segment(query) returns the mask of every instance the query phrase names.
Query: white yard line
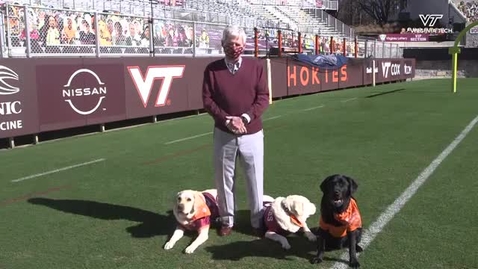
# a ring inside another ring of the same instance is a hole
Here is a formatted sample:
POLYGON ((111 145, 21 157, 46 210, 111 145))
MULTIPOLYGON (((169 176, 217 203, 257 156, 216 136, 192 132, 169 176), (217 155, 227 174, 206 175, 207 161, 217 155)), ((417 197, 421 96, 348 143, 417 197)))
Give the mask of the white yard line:
MULTIPOLYGON (((209 135, 213 133, 214 132, 206 132, 208 133, 204 133, 187 137, 175 140, 170 141, 165 143, 165 145, 175 144, 176 143, 185 141, 201 137, 209 135)), ((264 119, 263 118, 263 122, 276 119, 282 117, 282 115, 279 115, 264 119)))
POLYGON ((171 141, 165 143, 165 145, 168 145, 180 142, 189 140, 201 137, 212 134, 214 132, 206 132, 208 133, 204 133, 192 136, 179 139, 171 141))
POLYGON ((281 116, 283 115, 277 115, 279 116, 274 116, 269 118, 263 119, 263 122, 276 119, 279 118, 283 117, 281 116))
POLYGON ((342 101, 340 102, 344 103, 358 99, 357 97, 353 97, 355 98, 350 98, 342 101))
MULTIPOLYGON (((360 245, 364 250, 372 243, 375 238, 393 218, 414 195, 439 166, 449 155, 465 138, 478 122, 478 117, 477 115, 450 144, 432 161, 398 198, 379 216, 375 222, 371 224, 369 228, 365 230, 360 245)), ((335 269, 344 268, 342 269, 348 268, 348 265, 341 262, 337 262, 331 267, 335 269)), ((342 260, 348 261, 349 257, 348 253, 344 253, 341 257, 342 260)))
POLYGON ((91 161, 82 163, 69 166, 53 170, 41 173, 35 174, 28 176, 16 179, 10 181, 15 183, 31 179, 43 176, 60 172, 64 171, 83 166, 89 165, 107 160, 103 158, 99 159, 98 159, 91 161))
POLYGON ((325 107, 325 105, 321 105, 319 106, 318 106, 307 108, 300 111, 309 111, 325 107))

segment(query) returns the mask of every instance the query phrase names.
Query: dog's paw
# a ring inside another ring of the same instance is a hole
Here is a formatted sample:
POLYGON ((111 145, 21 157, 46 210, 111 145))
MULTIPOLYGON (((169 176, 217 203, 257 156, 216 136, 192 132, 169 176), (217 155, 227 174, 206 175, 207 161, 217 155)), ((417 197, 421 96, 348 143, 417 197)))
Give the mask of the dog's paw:
POLYGON ((357 261, 359 260, 353 259, 349 261, 349 267, 352 268, 356 268, 354 269, 360 268, 360 263, 357 261))
POLYGON ((311 259, 310 262, 312 264, 318 264, 324 261, 323 260, 323 259, 319 257, 315 257, 311 259))
POLYGON ((173 242, 168 242, 164 245, 164 249, 167 250, 172 249, 174 247, 175 243, 173 242))
POLYGON ((363 251, 363 248, 357 244, 356 247, 356 252, 359 253, 363 251))
POLYGON ((194 251, 196 250, 196 247, 194 246, 189 246, 185 249, 185 253, 187 254, 191 254, 195 252, 194 251))
POLYGON ((317 236, 311 232, 306 232, 305 234, 309 241, 313 242, 317 241, 317 236))

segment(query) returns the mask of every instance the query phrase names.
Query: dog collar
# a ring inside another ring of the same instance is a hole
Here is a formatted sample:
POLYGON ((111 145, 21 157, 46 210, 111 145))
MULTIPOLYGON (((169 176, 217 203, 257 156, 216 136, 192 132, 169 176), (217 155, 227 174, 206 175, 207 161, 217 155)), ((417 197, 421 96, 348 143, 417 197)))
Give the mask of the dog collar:
POLYGON ((284 211, 288 214, 291 220, 291 222, 300 227, 303 227, 303 225, 299 219, 293 214, 290 211, 284 204, 285 203, 281 202, 281 206, 284 211))

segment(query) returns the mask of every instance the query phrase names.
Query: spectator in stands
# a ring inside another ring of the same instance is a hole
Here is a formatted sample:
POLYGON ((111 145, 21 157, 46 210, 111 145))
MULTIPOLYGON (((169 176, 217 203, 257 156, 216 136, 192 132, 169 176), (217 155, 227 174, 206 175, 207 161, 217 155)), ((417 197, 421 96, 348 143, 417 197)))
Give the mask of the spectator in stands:
POLYGON ((198 47, 201 48, 209 48, 209 36, 206 30, 204 29, 202 29, 201 34, 198 39, 198 47))
MULTIPOLYGON (((149 47, 151 42, 150 41, 150 34, 151 36, 149 25, 146 25, 143 31, 141 38, 141 46, 144 46, 149 47)), ((160 46, 160 43, 158 38, 156 37, 158 36, 154 36, 153 38, 153 42, 154 46, 160 46)))
POLYGON ((132 21, 129 25, 129 35, 126 39, 126 45, 131 46, 140 46, 141 44, 141 39, 137 32, 137 24, 133 22, 132 21))
POLYGON ((72 18, 71 17, 67 17, 67 19, 63 21, 67 23, 66 24, 63 28, 62 35, 62 43, 67 44, 74 44, 74 43, 76 36, 77 31, 76 30, 76 26, 75 26, 72 18))
POLYGON ((256 234, 262 236, 263 232, 262 218, 263 196, 264 135, 262 128, 262 115, 269 105, 269 96, 265 71, 262 63, 254 58, 240 57, 243 52, 247 36, 244 30, 235 26, 224 29, 221 43, 225 53, 225 58, 210 63, 204 71, 203 92, 203 99, 204 107, 213 118, 215 123, 213 138, 214 150, 213 154, 215 183, 218 193, 219 212, 222 225, 219 231, 219 235, 226 236, 230 234, 234 225, 235 207, 236 196, 234 187, 236 178, 235 173, 236 162, 238 155, 243 168, 246 181, 249 205, 251 213, 251 224, 256 234))
POLYGON ((96 43, 96 38, 95 34, 91 31, 91 29, 90 25, 88 21, 84 19, 82 22, 83 31, 82 29, 80 32, 79 37, 81 44, 88 45, 92 45, 96 43))
POLYGON ((474 21, 478 20, 478 3, 475 1, 470 1, 465 3, 464 1, 461 1, 459 5, 458 6, 459 10, 462 11, 469 21, 474 21))
POLYGON ((315 43, 314 36, 310 35, 304 34, 303 43, 303 48, 307 50, 313 50, 315 46, 315 43))
MULTIPOLYGON (((30 42, 34 42, 37 43, 40 36, 35 24, 31 23, 29 24, 30 38, 30 42)), ((20 35, 20 40, 26 41, 26 31, 25 27, 22 31, 22 32, 20 35)))
MULTIPOLYGON (((56 28, 57 27, 60 34, 60 37, 62 32, 63 34, 64 22, 63 17, 62 17, 60 12, 56 12, 54 15, 55 20, 56 24, 56 28)), ((60 42, 61 44, 61 40, 60 38, 60 42)))
MULTIPOLYGON (((107 28, 111 36, 113 35, 114 31, 114 22, 111 18, 111 17, 106 20, 107 24, 107 28)), ((118 19, 116 18, 115 18, 116 20, 118 19)))
POLYGON ((114 23, 114 29, 113 40, 113 44, 119 46, 123 46, 127 45, 126 38, 126 37, 123 32, 123 28, 122 24, 118 21, 114 23))
POLYGON ((102 20, 98 20, 98 26, 99 44, 102 46, 111 46, 112 44, 112 37, 110 32, 108 28, 106 23, 102 20))
POLYGON ((178 47, 179 43, 179 36, 177 32, 177 29, 175 29, 174 25, 170 25, 169 27, 168 34, 165 41, 166 44, 164 45, 167 47, 178 47))
POLYGON ((177 35, 178 43, 178 47, 190 47, 192 43, 192 40, 190 40, 187 38, 186 31, 183 25, 179 25, 177 29, 177 35))
POLYGON ((45 17, 46 23, 42 28, 40 31, 40 39, 42 40, 45 47, 45 52, 48 53, 59 53, 61 52, 59 48, 58 47, 61 43, 61 36, 60 34, 61 32, 58 27, 58 23, 54 16, 49 15, 45 17))
POLYGON ((60 43, 60 32, 58 29, 58 25, 56 20, 54 16, 49 16, 45 18, 48 20, 48 24, 44 26, 45 28, 43 29, 45 37, 45 44, 48 46, 55 45, 59 45, 60 43))

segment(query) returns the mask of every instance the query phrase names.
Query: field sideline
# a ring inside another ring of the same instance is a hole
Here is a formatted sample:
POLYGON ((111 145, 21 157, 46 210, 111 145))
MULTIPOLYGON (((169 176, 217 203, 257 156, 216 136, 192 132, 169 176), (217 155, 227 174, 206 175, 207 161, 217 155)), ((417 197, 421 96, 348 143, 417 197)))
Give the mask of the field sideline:
MULTIPOLYGON (((460 209, 465 205, 478 203, 478 184, 473 175, 478 171, 474 162, 478 152, 478 133, 474 126, 478 120, 476 79, 459 79, 458 93, 452 94, 449 88, 450 80, 428 80, 336 91, 293 98, 274 102, 264 116, 266 159, 265 192, 273 197, 294 194, 305 195, 318 205, 321 197, 318 185, 324 177, 333 173, 345 173, 357 179, 359 186, 357 195, 367 235, 363 244, 366 248, 359 258, 363 268, 478 268, 473 239, 478 238, 478 215, 460 209)), ((212 187, 212 120, 207 114, 196 116, 94 135, 70 138, 12 150, 0 151, 2 166, 0 173, 0 233, 0 268, 233 268, 344 268, 340 251, 327 253, 329 260, 320 265, 310 265, 307 260, 315 253, 315 246, 304 237, 292 236, 289 240, 293 249, 284 252, 277 243, 265 239, 257 240, 249 234, 244 183, 238 184, 238 228, 230 237, 220 238, 212 230, 209 240, 192 255, 181 253, 191 240, 185 237, 171 251, 161 249, 175 226, 169 212, 173 195, 181 189, 204 189, 212 187)), ((318 213, 307 222, 311 228, 317 226, 318 213)))

